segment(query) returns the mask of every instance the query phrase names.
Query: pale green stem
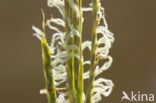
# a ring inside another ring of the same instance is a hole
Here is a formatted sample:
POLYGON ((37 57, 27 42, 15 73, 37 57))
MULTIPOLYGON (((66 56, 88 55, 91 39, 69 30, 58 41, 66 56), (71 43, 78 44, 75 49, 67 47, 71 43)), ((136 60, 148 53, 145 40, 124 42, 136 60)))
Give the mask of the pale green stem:
POLYGON ((96 60, 96 52, 97 44, 96 42, 97 38, 96 34, 97 36, 96 30, 98 22, 97 15, 98 5, 97 7, 98 0, 92 0, 92 9, 93 7, 92 16, 92 41, 91 50, 91 54, 90 58, 91 62, 90 68, 89 81, 87 90, 86 99, 86 103, 92 103, 92 89, 94 86, 93 81, 94 83, 95 75, 96 60))
POLYGON ((81 9, 82 5, 82 0, 79 0, 79 8, 80 14, 79 27, 80 30, 79 31, 81 36, 80 39, 80 68, 79 73, 78 86, 78 94, 79 98, 78 96, 79 103, 83 103, 84 98, 83 97, 83 90, 84 86, 83 79, 83 57, 82 44, 82 20, 83 14, 81 9))
MULTIPOLYGON (((76 91, 78 88, 78 82, 79 70, 80 60, 77 59, 79 58, 74 57, 74 63, 75 77, 75 81, 76 91)), ((80 18, 76 16, 80 14, 76 13, 78 12, 76 11, 73 9, 72 8, 72 13, 73 25, 74 29, 78 31, 78 33, 80 33, 79 30, 79 20, 80 18)), ((74 52, 75 54, 79 55, 79 51, 80 47, 79 49, 80 45, 80 37, 79 37, 76 35, 74 35, 74 45, 77 46, 78 49, 75 49, 74 52)), ((79 4, 78 5, 78 0, 73 0, 76 5, 78 6, 79 4)))
POLYGON ((75 74, 75 81, 77 93, 76 97, 77 97, 76 99, 76 103, 83 103, 83 62, 82 58, 83 60, 82 55, 82 13, 81 8, 82 4, 82 0, 74 0, 74 2, 77 6, 79 9, 79 14, 76 12, 78 11, 72 10, 73 24, 74 29, 76 29, 79 33, 80 37, 76 36, 74 36, 74 45, 75 45, 79 48, 73 52, 81 57, 79 61, 77 58, 74 58, 74 62, 75 74))
MULTIPOLYGON (((68 89, 68 94, 70 102, 71 103, 75 103, 75 97, 76 93, 75 86, 74 71, 74 57, 70 58, 67 62, 67 66, 66 68, 67 74, 68 89)), ((67 43, 67 47, 71 45, 73 45, 73 37, 70 36, 69 35, 70 35, 71 30, 70 27, 70 11, 69 0, 65 0, 65 25, 66 33, 67 37, 69 36, 70 37, 68 38, 67 43)), ((74 52, 73 49, 68 50, 67 48, 68 55, 69 55, 74 52)))
POLYGON ((83 101, 83 68, 82 53, 82 13, 81 8, 82 4, 82 0, 74 0, 75 5, 76 4, 79 9, 79 15, 74 9, 72 10, 73 24, 74 29, 78 31, 80 36, 81 37, 75 36, 74 37, 74 45, 75 45, 79 48, 76 50, 74 50, 74 53, 80 56, 80 60, 79 60, 76 58, 74 58, 74 62, 75 74, 75 82, 77 93, 76 98, 77 96, 76 101, 76 103, 82 103, 83 101))
POLYGON ((43 62, 44 68, 44 74, 46 86, 47 93, 48 103, 57 103, 57 99, 56 92, 55 84, 52 71, 51 62, 51 54, 46 40, 45 33, 45 16, 42 10, 43 18, 43 31, 44 33, 42 37, 41 37, 42 53, 43 62))

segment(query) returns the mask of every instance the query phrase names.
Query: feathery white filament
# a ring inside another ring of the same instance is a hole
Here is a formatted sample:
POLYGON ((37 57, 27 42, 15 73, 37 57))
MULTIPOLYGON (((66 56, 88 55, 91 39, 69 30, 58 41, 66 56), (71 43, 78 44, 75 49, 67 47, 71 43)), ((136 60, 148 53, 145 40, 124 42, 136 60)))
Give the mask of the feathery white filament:
POLYGON ((32 26, 32 29, 37 33, 32 34, 35 36, 40 40, 41 40, 41 36, 42 37, 44 33, 39 29, 34 26, 32 26))

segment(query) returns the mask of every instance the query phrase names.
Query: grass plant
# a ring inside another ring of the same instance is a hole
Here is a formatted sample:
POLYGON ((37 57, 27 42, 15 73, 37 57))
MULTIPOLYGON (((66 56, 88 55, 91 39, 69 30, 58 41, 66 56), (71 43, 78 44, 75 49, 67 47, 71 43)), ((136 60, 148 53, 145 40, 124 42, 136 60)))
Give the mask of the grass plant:
POLYGON ((111 47, 114 40, 113 34, 108 30, 108 26, 105 19, 104 13, 104 9, 101 5, 100 0, 92 0, 92 3, 90 3, 89 7, 82 7, 82 0, 48 0, 47 2, 49 7, 54 7, 58 9, 61 16, 60 18, 54 18, 53 16, 49 19, 46 20, 43 10, 42 13, 43 17, 42 30, 38 29, 34 25, 32 29, 35 31, 34 35, 41 41, 42 51, 42 56, 44 71, 45 82, 46 88, 40 91, 41 94, 47 94, 48 103, 97 103, 102 100, 102 96, 109 96, 111 93, 114 85, 112 81, 103 77, 95 78, 100 74, 111 66, 112 62, 112 58, 109 54, 109 50, 111 47), (83 42, 82 37, 83 24, 85 19, 82 14, 86 12, 92 12, 92 40, 83 42), (45 29, 47 27, 56 32, 53 33, 51 43, 48 44, 46 38, 46 34, 45 29), (85 60, 83 54, 86 49, 89 49, 91 53, 90 60, 85 60), (86 94, 84 91, 84 80, 88 79, 88 85, 86 94), (90 68, 84 73, 84 66, 89 64, 90 68), (53 23, 65 29, 62 31, 57 27, 51 24, 53 23), (106 60, 103 65, 99 65, 99 60, 106 60), (66 84, 63 87, 62 84, 66 84), (100 35, 100 38, 97 36, 100 35))

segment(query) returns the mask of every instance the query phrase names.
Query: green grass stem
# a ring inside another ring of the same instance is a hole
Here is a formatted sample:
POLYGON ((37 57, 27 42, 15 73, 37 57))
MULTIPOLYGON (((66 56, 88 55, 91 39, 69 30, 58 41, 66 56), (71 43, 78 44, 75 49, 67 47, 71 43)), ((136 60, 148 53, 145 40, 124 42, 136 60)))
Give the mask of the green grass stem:
POLYGON ((81 10, 82 4, 82 0, 73 0, 74 4, 75 3, 79 10, 79 14, 77 11, 73 10, 72 9, 73 25, 74 29, 77 30, 80 36, 81 37, 79 37, 75 35, 74 38, 74 45, 78 47, 78 49, 75 49, 74 52, 75 54, 79 55, 80 59, 79 59, 75 57, 74 59, 74 63, 75 77, 75 83, 77 92, 76 99, 76 103, 83 103, 83 67, 82 52, 82 15, 83 15, 81 10))
MULTIPOLYGON (((67 62, 67 66, 66 68, 67 74, 68 89, 68 94, 70 102, 71 103, 75 103, 75 99, 76 91, 75 86, 74 67, 74 57, 70 58, 67 62)), ((69 37, 67 41, 67 47, 74 44, 74 42, 73 37, 69 36, 71 32, 70 23, 70 14, 71 16, 70 9, 71 9, 69 5, 69 0, 65 0, 65 25, 66 33, 67 37, 69 37)), ((74 52, 73 49, 68 50, 67 48, 68 55, 69 55, 74 52)))
POLYGON ((43 11, 42 10, 43 18, 43 28, 44 36, 43 34, 41 38, 42 52, 42 56, 44 68, 44 74, 46 86, 47 93, 48 103, 57 103, 56 90, 53 76, 51 64, 51 54, 48 46, 47 43, 45 35, 45 16, 43 11))
POLYGON ((97 7, 98 0, 92 0, 92 9, 93 7, 92 16, 92 39, 91 43, 92 41, 91 48, 91 54, 90 59, 91 63, 90 68, 89 81, 87 90, 86 99, 86 103, 92 103, 92 97, 91 99, 92 95, 92 88, 94 87, 93 83, 95 78, 95 74, 96 60, 96 52, 97 44, 96 42, 97 38, 96 34, 97 35, 96 31, 98 19, 97 20, 97 15, 98 5, 97 7))

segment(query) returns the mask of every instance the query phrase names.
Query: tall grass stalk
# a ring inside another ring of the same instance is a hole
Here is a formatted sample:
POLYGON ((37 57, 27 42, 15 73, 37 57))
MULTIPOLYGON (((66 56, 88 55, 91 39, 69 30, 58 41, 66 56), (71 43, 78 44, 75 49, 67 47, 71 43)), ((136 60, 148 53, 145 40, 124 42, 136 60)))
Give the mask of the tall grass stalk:
POLYGON ((45 31, 45 16, 43 11, 42 10, 43 18, 43 25, 42 23, 43 27, 43 33, 44 33, 41 37, 42 52, 42 56, 44 68, 44 72, 46 87, 47 93, 48 103, 57 103, 56 90, 54 82, 53 74, 51 70, 52 70, 51 63, 51 54, 46 40, 45 31))
POLYGON ((76 103, 83 103, 83 67, 82 52, 82 13, 81 8, 82 4, 82 0, 73 0, 73 1, 78 8, 78 11, 77 11, 74 9, 72 9, 72 13, 73 27, 77 32, 75 32, 80 34, 74 35, 74 45, 76 45, 78 49, 75 49, 74 52, 76 55, 79 55, 80 59, 79 59, 75 57, 74 58, 74 68, 75 72, 74 70, 75 74, 74 72, 75 76, 75 84, 77 92, 76 97, 76 103), (77 36, 78 35, 80 36, 77 36))
MULTIPOLYGON (((68 93, 69 99, 71 103, 74 103, 76 98, 75 99, 76 93, 75 84, 75 80, 74 77, 75 79, 74 72, 75 74, 74 69, 75 71, 74 66, 74 57, 71 57, 67 62, 67 69, 66 67, 67 73, 68 89, 68 93)), ((74 39, 72 35, 71 34, 72 30, 71 32, 70 23, 71 22, 70 19, 71 21, 70 16, 71 15, 70 10, 71 8, 70 7, 69 0, 65 0, 65 25, 66 33, 67 37, 68 37, 66 41, 67 43, 67 48, 66 46, 67 50, 67 55, 73 54, 74 50, 72 47, 72 49, 68 49, 68 46, 70 46, 74 44, 74 39)))
POLYGON ((91 61, 90 67, 89 80, 87 92, 86 97, 86 103, 92 103, 92 97, 91 99, 92 95, 92 90, 94 85, 93 82, 95 78, 95 69, 97 64, 96 57, 97 53, 96 55, 97 44, 96 40, 97 42, 97 34, 96 30, 98 25, 98 21, 97 14, 99 8, 97 2, 98 4, 98 0, 92 0, 92 10, 93 8, 92 15, 92 19, 93 17, 92 22, 92 37, 91 44, 91 48, 90 63, 91 61))

